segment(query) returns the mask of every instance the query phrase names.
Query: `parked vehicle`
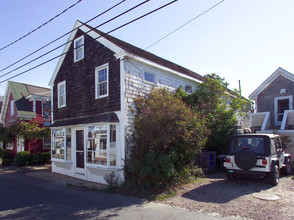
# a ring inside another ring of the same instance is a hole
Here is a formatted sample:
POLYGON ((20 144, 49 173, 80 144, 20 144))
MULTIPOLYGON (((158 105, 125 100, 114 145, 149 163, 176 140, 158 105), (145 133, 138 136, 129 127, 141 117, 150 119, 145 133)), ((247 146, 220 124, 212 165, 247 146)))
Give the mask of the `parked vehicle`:
POLYGON ((285 145, 282 145, 279 135, 269 134, 244 134, 242 135, 237 135, 230 137, 230 139, 226 157, 225 159, 224 166, 226 168, 227 176, 228 180, 232 180, 236 178, 236 176, 242 174, 249 175, 253 175, 263 177, 267 177, 270 184, 274 185, 278 185, 279 182, 280 172, 283 172, 287 176, 291 171, 291 158, 290 154, 284 153, 285 145))

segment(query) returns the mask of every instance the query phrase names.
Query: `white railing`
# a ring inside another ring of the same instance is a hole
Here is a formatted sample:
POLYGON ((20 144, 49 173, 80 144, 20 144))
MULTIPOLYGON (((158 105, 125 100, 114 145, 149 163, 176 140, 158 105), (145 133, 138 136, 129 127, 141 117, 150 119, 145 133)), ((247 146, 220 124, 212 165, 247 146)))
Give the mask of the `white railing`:
POLYGON ((258 113, 254 113, 250 114, 250 127, 261 127, 261 131, 268 130, 270 127, 270 112, 260 112, 258 113))

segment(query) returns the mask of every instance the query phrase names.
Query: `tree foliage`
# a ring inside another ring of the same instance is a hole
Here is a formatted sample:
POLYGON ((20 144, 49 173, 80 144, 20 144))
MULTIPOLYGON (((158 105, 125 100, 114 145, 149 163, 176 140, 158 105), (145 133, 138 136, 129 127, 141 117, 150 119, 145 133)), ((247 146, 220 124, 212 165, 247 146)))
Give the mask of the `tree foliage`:
POLYGON ((194 111, 177 96, 173 93, 171 93, 164 89, 154 89, 148 96, 135 99, 136 114, 135 115, 134 126, 135 130, 133 135, 134 145, 132 149, 131 156, 126 162, 126 178, 130 180, 133 185, 145 188, 154 188, 162 186, 166 186, 174 182, 176 178, 188 168, 189 169, 195 158, 195 155, 200 152, 201 148, 205 145, 206 139, 206 129, 205 122, 199 113, 194 111))
POLYGON ((190 95, 181 90, 178 91, 178 95, 180 95, 185 102, 190 105, 194 109, 201 113, 202 116, 206 118, 207 122, 207 126, 210 132, 208 140, 206 144, 205 149, 215 151, 218 153, 225 153, 227 144, 229 136, 236 133, 237 125, 237 114, 241 115, 247 111, 251 103, 240 95, 240 91, 230 91, 228 88, 228 83, 224 81, 224 79, 215 74, 207 74, 203 83, 199 85, 199 89, 190 95))

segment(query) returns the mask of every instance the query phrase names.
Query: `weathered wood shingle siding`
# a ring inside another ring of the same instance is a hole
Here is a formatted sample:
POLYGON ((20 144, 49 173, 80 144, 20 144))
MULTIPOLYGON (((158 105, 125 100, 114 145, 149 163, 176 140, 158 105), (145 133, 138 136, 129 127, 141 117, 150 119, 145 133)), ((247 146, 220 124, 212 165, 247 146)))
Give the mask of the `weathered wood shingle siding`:
MULTIPOLYGON (((55 79, 53 88, 54 112, 54 120, 59 120, 67 118, 74 118, 79 117, 99 114, 107 112, 116 111, 120 111, 120 60, 115 58, 113 52, 99 43, 88 35, 84 35, 84 58, 78 62, 74 62, 73 43, 72 43, 70 48, 55 79), (107 63, 109 64, 109 94, 107 98, 95 99, 95 68, 107 63), (66 107, 58 108, 57 84, 65 80, 66 82, 66 107)), ((81 37, 84 33, 79 30, 75 38, 81 37)))
POLYGON ((270 123, 273 127, 274 125, 274 98, 277 97, 293 95, 294 93, 294 83, 288 79, 282 76, 279 76, 265 89, 260 93, 257 99, 257 104, 258 112, 269 112, 270 110, 270 123), (281 89, 285 89, 287 91, 284 93, 280 93, 281 89))

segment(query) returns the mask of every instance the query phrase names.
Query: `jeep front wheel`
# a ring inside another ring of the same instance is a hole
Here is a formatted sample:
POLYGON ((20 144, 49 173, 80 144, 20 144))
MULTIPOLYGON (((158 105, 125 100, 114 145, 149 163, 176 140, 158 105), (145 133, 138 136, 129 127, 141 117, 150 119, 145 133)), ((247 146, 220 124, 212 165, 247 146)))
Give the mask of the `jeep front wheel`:
POLYGON ((269 183, 272 185, 277 186, 279 182, 279 169, 277 165, 276 164, 273 171, 269 173, 268 177, 269 179, 269 183))

